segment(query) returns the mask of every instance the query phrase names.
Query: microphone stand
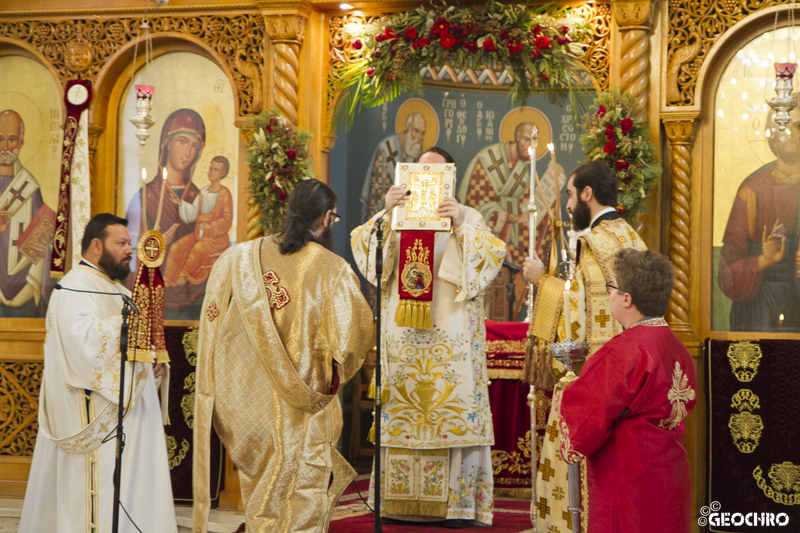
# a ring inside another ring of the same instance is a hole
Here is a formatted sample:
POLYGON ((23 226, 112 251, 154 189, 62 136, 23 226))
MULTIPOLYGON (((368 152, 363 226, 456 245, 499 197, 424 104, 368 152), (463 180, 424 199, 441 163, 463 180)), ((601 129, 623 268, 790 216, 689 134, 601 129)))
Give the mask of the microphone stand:
POLYGON ((125 386, 125 367, 128 344, 129 328, 128 321, 132 308, 138 315, 139 311, 130 297, 122 293, 91 291, 72 289, 56 284, 54 289, 86 293, 117 296, 121 296, 123 301, 122 320, 120 335, 120 349, 121 359, 118 416, 116 431, 116 448, 115 467, 113 476, 114 492, 114 503, 112 519, 112 533, 118 533, 119 529, 120 490, 121 484, 122 454, 124 448, 123 419, 124 392, 125 386))
POLYGON ((381 451, 380 447, 381 429, 380 425, 381 417, 381 331, 382 297, 383 251, 383 218, 401 201, 405 199, 411 194, 410 189, 376 220, 374 231, 377 240, 375 266, 377 282, 377 301, 376 340, 375 389, 375 451, 374 468, 375 472, 374 495, 374 533, 382 533, 380 518, 381 494, 381 451))

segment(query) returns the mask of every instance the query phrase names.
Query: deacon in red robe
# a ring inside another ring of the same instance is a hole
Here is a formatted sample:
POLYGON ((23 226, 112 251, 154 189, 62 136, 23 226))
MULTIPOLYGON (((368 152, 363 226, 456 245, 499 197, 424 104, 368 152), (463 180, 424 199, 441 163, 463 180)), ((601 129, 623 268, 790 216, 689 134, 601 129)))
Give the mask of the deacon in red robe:
POLYGON ((556 390, 554 401, 560 410, 562 435, 561 456, 570 464, 586 458, 589 502, 588 533, 636 532, 662 533, 689 533, 691 520, 690 501, 690 472, 687 452, 684 446, 685 430, 684 419, 696 403, 696 380, 694 360, 661 316, 666 311, 674 281, 674 271, 668 258, 654 252, 624 249, 615 257, 616 282, 608 284, 612 314, 627 329, 609 341, 586 362, 579 378, 565 388, 556 390))

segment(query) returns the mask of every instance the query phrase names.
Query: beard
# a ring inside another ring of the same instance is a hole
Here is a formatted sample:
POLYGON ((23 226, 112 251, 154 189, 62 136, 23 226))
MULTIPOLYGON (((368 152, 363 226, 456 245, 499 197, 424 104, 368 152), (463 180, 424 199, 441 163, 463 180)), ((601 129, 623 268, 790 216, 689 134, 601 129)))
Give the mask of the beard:
POLYGON ((314 237, 313 241, 321 245, 332 252, 334 244, 333 242, 332 228, 329 224, 320 234, 314 237))
POLYGON ((421 141, 414 141, 409 134, 406 140, 406 145, 405 147, 406 155, 410 157, 415 160, 419 159, 423 152, 423 146, 421 141))
POLYGON ((20 151, 20 147, 10 151, 8 150, 0 151, 0 164, 5 165, 10 165, 15 163, 18 159, 20 151))
POLYGON ((573 217, 573 226, 575 230, 580 231, 588 228, 591 222, 591 212, 588 204, 579 197, 578 196, 574 210, 571 213, 573 217))
POLYGON ((128 256, 117 262, 108 250, 104 247, 98 266, 112 279, 122 281, 129 275, 130 271, 129 267, 131 256, 128 256))

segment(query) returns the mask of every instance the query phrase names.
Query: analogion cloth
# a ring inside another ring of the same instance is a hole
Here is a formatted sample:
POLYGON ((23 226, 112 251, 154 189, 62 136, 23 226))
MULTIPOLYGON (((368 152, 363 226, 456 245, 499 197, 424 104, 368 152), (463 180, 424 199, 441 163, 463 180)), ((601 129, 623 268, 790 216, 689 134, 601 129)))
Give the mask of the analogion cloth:
MULTIPOLYGON (((614 279, 613 264, 616 252, 628 248, 645 251, 646 246, 636 232, 615 211, 599 217, 589 233, 580 238, 578 263, 569 296, 569 317, 562 316, 565 281, 548 274, 542 276, 538 283, 538 291, 529 333, 538 348, 570 337, 580 342, 588 341, 590 356, 622 329, 611 313, 606 284, 614 279)), ((536 500, 532 502, 531 517, 538 531, 547 531, 552 525, 565 532, 571 529, 567 498, 567 467, 558 454, 560 444, 557 418, 552 408, 547 421, 548 438, 544 440, 537 471, 536 500)), ((535 381, 537 376, 531 376, 531 370, 551 372, 547 364, 548 352, 533 350, 539 361, 525 360, 528 380, 535 381)), ((564 370, 560 363, 553 361, 553 366, 558 370, 564 370)), ((583 519, 587 516, 585 500, 583 506, 583 519)))
POLYGON ((685 446, 685 418, 695 405, 697 385, 694 362, 687 350, 662 318, 641 321, 608 342, 585 363, 579 378, 564 389, 558 388, 554 395, 554 411, 560 411, 561 457, 570 464, 586 458, 588 486, 588 533, 627 533, 631 532, 666 533, 689 533, 691 520, 689 460, 685 446))
MULTIPOLYGON (((398 327, 393 320, 400 299, 398 293, 400 234, 390 230, 386 220, 382 306, 382 330, 381 343, 383 398, 381 429, 381 452, 384 456, 391 449, 383 486, 388 491, 389 479, 404 480, 404 462, 410 457, 427 465, 431 471, 409 469, 408 489, 397 487, 391 500, 384 491, 386 514, 472 519, 491 524, 493 503, 490 447, 494 442, 486 366, 483 294, 500 270, 505 251, 505 243, 493 236, 478 211, 462 206, 463 224, 452 233, 437 233, 434 245, 435 290, 431 304, 432 330, 398 327), (448 481, 439 485, 427 482, 440 476, 425 475, 434 471, 448 481), (450 450, 446 457, 439 450, 450 450), (401 452, 409 457, 394 455, 401 452)), ((375 263, 376 238, 372 233, 377 216, 351 233, 351 246, 358 268, 370 283, 376 284, 375 263)))
MULTIPOLYGON (((116 444, 114 439, 103 442, 115 430, 118 412, 120 364, 120 333, 122 300, 119 296, 75 293, 62 290, 53 293, 46 318, 45 361, 40 397, 39 427, 19 531, 27 533, 65 533, 92 531, 89 524, 95 524, 98 531, 111 531, 113 507, 113 480, 116 444)), ((150 364, 126 362, 125 395, 127 399, 124 426, 126 444, 122 458, 120 501, 132 519, 121 512, 118 531, 125 533, 137 532, 131 520, 143 531, 155 533, 177 533, 161 410, 150 364)), ((126 289, 84 262, 67 273, 61 282, 65 288, 129 294, 126 289)))
POLYGON ((212 421, 239 474, 248 532, 326 532, 333 509, 344 488, 357 474, 335 449, 342 429, 342 410, 336 390, 358 371, 373 341, 373 316, 350 266, 342 259, 316 243, 309 243, 299 252, 282 256, 274 236, 237 245, 225 251, 212 269, 203 306, 198 347, 194 469, 194 532, 207 532, 209 508, 209 441, 212 421))

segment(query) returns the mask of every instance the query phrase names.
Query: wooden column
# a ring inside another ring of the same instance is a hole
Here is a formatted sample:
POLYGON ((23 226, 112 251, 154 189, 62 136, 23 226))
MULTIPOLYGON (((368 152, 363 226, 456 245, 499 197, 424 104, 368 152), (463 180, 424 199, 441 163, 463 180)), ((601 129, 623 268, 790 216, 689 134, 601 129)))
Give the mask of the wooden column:
POLYGON ((620 83, 622 89, 632 94, 637 100, 635 115, 646 118, 649 105, 650 77, 650 35, 652 31, 651 22, 651 2, 647 0, 619 0, 612 2, 613 15, 622 36, 620 70, 621 74, 620 83))
POLYGON ((691 155, 692 139, 696 117, 687 118, 664 118, 663 121, 671 150, 671 172, 672 180, 669 257, 675 267, 676 278, 666 318, 675 331, 692 331, 690 323, 690 245, 691 211, 691 155))

